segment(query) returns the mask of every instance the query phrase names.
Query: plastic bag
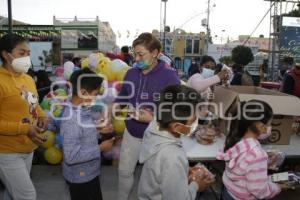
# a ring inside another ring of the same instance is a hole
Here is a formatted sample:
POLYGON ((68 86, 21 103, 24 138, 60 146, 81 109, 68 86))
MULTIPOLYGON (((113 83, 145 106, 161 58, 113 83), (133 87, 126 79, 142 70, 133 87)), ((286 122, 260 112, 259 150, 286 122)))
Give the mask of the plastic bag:
POLYGON ((269 150, 266 150, 267 155, 268 153, 268 169, 273 170, 278 170, 279 168, 283 163, 285 159, 285 155, 284 153, 274 149, 268 149, 269 150))

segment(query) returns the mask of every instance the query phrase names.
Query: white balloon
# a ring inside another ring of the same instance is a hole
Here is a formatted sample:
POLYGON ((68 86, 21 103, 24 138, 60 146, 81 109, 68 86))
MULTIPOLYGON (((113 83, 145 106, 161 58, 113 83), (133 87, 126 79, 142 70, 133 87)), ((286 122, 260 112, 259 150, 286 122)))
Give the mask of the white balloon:
POLYGON ((103 101, 107 103, 113 103, 118 95, 118 91, 114 88, 107 88, 107 92, 104 93, 103 101))
POLYGON ((66 71, 73 72, 74 68, 75 67, 73 62, 69 61, 68 61, 64 63, 64 71, 66 71))
POLYGON ((99 56, 97 54, 93 53, 89 55, 88 59, 89 61, 89 65, 91 68, 95 68, 99 61, 99 56))
POLYGON ((116 59, 112 61, 112 70, 114 71, 118 71, 122 70, 122 69, 127 67, 127 64, 123 61, 119 59, 116 59))

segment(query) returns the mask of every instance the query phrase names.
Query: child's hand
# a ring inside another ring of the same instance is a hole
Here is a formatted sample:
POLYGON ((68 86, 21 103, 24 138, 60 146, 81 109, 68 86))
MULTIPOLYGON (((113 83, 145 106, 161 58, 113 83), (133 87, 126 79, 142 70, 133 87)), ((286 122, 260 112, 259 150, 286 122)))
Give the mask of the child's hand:
POLYGON ((102 152, 106 152, 111 150, 113 146, 115 139, 115 137, 112 138, 108 140, 103 141, 99 146, 99 147, 102 152))
POLYGON ((193 180, 194 181, 198 184, 198 191, 200 192, 204 190, 212 184, 215 180, 214 176, 207 170, 199 170, 199 167, 195 166, 197 167, 190 168, 189 171, 188 181, 190 184, 193 180))
POLYGON ((296 188, 293 186, 291 186, 285 183, 281 183, 279 184, 278 184, 281 189, 281 190, 285 191, 283 190, 292 190, 290 189, 294 190, 296 188))
POLYGON ((192 181, 195 181, 198 185, 198 191, 201 192, 208 188, 215 180, 207 176, 194 176, 196 177, 192 177, 192 181))
POLYGON ((103 127, 98 127, 97 130, 102 134, 109 134, 113 132, 114 130, 114 128, 112 124, 110 123, 105 126, 103 127))

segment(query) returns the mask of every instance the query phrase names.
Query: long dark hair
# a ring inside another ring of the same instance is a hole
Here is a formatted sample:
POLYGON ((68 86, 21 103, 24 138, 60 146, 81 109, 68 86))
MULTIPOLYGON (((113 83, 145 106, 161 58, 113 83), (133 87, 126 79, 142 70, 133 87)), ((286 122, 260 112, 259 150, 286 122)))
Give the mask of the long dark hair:
POLYGON ((253 100, 246 102, 242 102, 238 105, 236 110, 234 111, 233 116, 237 116, 240 112, 241 114, 237 119, 233 119, 231 122, 230 126, 230 130, 225 142, 224 152, 225 152, 232 147, 242 139, 247 131, 248 130, 250 130, 258 134, 258 131, 256 127, 255 128, 255 123, 260 122, 264 123, 262 124, 267 124, 273 117, 273 111, 269 104, 265 102, 257 100, 253 100))

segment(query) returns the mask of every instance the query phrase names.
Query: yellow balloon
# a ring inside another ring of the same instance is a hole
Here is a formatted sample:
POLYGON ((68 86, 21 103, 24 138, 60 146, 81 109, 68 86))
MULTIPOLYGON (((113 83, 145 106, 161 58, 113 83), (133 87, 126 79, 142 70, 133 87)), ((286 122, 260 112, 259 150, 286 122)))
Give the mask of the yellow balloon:
POLYGON ((105 59, 105 57, 103 53, 97 53, 99 60, 102 60, 104 57, 105 59))
POLYGON ((119 81, 123 81, 126 74, 128 70, 128 68, 125 68, 119 71, 115 72, 116 76, 116 80, 119 81))
POLYGON ((64 108, 60 105, 59 104, 55 105, 55 107, 52 114, 53 114, 54 117, 59 117, 63 109, 64 108))
POLYGON ((101 74, 105 76, 108 81, 112 81, 115 80, 115 75, 112 70, 111 67, 111 61, 107 58, 106 57, 102 59, 97 65, 95 69, 95 71, 97 74, 101 74))
POLYGON ((126 117, 128 112, 128 108, 126 107, 127 108, 123 108, 121 112, 123 117, 126 117))
POLYGON ((53 147, 51 147, 47 149, 44 153, 44 157, 46 161, 50 164, 54 164, 53 165, 61 163, 62 159, 62 154, 61 150, 57 149, 59 148, 53 147))
POLYGON ((181 80, 180 79, 181 85, 185 85, 186 87, 187 83, 185 81, 181 80))
POLYGON ((51 131, 48 130, 46 131, 43 133, 42 132, 42 137, 46 137, 47 141, 46 139, 46 142, 43 143, 42 146, 43 147, 46 149, 50 148, 50 147, 54 146, 55 140, 55 133, 51 131))
POLYGON ((125 121, 120 119, 114 119, 113 122, 114 129, 115 133, 121 136, 122 135, 123 135, 125 128, 125 121))
POLYGON ((89 68, 89 60, 90 59, 86 58, 82 60, 81 64, 81 68, 89 68))
POLYGON ((106 87, 102 86, 101 87, 99 91, 100 96, 101 95, 104 94, 105 88, 106 87))

